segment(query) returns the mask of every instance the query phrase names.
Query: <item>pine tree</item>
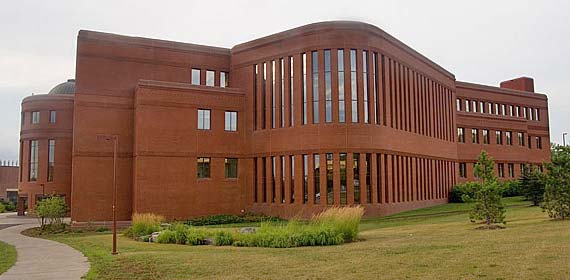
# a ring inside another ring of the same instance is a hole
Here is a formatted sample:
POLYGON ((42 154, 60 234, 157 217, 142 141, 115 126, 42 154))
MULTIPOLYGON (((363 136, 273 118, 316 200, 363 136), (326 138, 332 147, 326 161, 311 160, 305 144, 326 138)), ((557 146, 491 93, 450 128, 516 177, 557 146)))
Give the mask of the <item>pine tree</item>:
POLYGON ((522 192, 526 199, 531 200, 534 206, 538 206, 543 199, 545 190, 545 185, 544 180, 542 174, 537 170, 526 166, 523 168, 523 172, 519 180, 520 184, 520 188, 522 192))
POLYGON ((557 145, 552 147, 551 156, 551 163, 546 164, 547 171, 545 180, 546 184, 543 207, 550 217, 556 219, 565 219, 570 218, 570 147, 565 147, 557 145))
POLYGON ((479 156, 478 161, 475 166, 475 172, 476 176, 482 179, 481 188, 476 192, 474 205, 469 215, 472 222, 479 220, 483 220, 489 229, 492 224, 499 223, 505 223, 505 213, 506 211, 502 201, 501 191, 498 180, 494 173, 494 160, 483 150, 479 156))

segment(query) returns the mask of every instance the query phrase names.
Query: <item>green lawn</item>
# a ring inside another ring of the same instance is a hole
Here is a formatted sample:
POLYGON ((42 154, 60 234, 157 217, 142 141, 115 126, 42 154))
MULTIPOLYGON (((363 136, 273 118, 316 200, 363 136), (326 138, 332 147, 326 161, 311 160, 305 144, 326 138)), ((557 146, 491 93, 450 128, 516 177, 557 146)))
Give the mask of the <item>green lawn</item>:
POLYGON ((0 274, 4 273, 6 271, 12 266, 13 266, 16 261, 16 251, 14 247, 14 246, 8 244, 1 241, 0 242, 0 274))
POLYGON ((476 225, 469 223, 467 215, 469 204, 450 204, 396 214, 391 216, 364 220, 361 225, 361 241, 337 246, 281 249, 172 245, 135 242, 121 236, 119 240, 120 255, 111 257, 111 235, 107 233, 91 233, 52 235, 46 237, 68 244, 86 254, 92 264, 87 279, 296 279, 527 279, 568 279, 570 272, 570 221, 551 221, 538 207, 528 207, 529 203, 517 198, 509 198, 508 203, 506 230, 475 230, 476 225))

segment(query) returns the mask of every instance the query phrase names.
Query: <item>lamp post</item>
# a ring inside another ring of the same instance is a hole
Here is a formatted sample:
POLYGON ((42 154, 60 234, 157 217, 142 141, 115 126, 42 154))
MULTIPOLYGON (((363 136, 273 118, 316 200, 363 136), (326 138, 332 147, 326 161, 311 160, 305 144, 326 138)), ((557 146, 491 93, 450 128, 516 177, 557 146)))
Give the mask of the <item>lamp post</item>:
POLYGON ((564 132, 563 135, 563 146, 566 146, 565 138, 568 133, 564 132))
POLYGON ((97 135, 97 139, 101 141, 113 141, 113 185, 112 204, 112 208, 113 230, 113 244, 112 255, 118 255, 117 248, 117 236, 116 213, 116 204, 117 190, 116 181, 117 171, 116 173, 117 165, 117 155, 118 139, 118 135, 97 135))

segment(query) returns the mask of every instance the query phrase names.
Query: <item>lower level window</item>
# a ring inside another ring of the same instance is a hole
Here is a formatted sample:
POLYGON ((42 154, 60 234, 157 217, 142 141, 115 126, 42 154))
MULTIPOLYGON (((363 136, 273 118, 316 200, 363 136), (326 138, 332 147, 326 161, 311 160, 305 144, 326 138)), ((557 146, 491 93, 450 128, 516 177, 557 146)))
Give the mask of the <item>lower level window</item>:
POLYGON ((466 163, 459 163, 459 176, 462 178, 466 178, 466 163))
POLYGON ((197 174, 198 178, 210 178, 210 163, 211 159, 207 157, 201 157, 197 158, 197 174))
POLYGON ((236 158, 226 158, 225 161, 225 177, 228 178, 237 178, 238 170, 238 159, 236 158))

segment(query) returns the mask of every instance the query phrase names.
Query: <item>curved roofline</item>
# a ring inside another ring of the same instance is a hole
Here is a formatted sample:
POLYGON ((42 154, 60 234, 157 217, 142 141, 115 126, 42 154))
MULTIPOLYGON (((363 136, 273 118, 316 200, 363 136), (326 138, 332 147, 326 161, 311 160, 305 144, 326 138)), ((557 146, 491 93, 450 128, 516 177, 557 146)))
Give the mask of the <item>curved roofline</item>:
POLYGON ((382 37, 399 48, 431 66, 438 71, 455 80, 455 75, 399 40, 378 27, 367 23, 356 21, 326 21, 309 24, 288 30, 263 37, 239 44, 230 49, 232 53, 237 53, 248 49, 273 43, 304 34, 314 32, 322 31, 327 29, 364 31, 382 37))
POLYGON ((22 98, 22 103, 34 101, 56 100, 72 100, 74 99, 74 95, 70 94, 34 94, 36 95, 32 95, 22 98))

